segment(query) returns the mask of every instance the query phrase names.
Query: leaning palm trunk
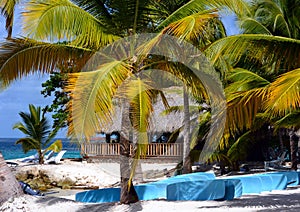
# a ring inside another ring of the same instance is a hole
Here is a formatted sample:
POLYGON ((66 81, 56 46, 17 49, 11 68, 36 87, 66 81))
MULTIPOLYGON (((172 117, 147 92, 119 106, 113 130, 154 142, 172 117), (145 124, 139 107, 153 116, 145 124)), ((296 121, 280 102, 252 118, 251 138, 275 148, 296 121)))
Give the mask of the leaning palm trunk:
POLYGON ((22 194, 23 193, 20 186, 18 182, 12 173, 10 169, 7 165, 0 151, 0 205, 1 205, 10 198, 12 197, 16 197, 22 194))
POLYGON ((289 133, 290 139, 290 143, 291 159, 291 169, 293 170, 297 170, 297 148, 299 137, 296 135, 294 130, 292 128, 289 133))
MULTIPOLYGON (((134 203, 138 201, 139 201, 137 194, 133 186, 132 181, 130 178, 131 169, 130 160, 130 144, 128 139, 127 139, 122 135, 120 135, 120 171, 121 179, 120 188, 121 186, 120 203, 123 204, 127 204, 134 203)), ((125 101, 127 100, 123 100, 122 103, 122 113, 121 111, 122 117, 121 124, 123 133, 128 134, 129 134, 128 127, 129 125, 130 127, 129 113, 128 115, 129 108, 129 104, 125 101), (127 130, 126 128, 125 126, 127 126, 127 130)))
POLYGON ((184 100, 184 129, 183 133, 184 133, 183 152, 183 167, 182 174, 191 173, 192 170, 191 169, 190 150, 190 122, 189 105, 189 101, 188 96, 185 85, 184 88, 183 96, 184 100))

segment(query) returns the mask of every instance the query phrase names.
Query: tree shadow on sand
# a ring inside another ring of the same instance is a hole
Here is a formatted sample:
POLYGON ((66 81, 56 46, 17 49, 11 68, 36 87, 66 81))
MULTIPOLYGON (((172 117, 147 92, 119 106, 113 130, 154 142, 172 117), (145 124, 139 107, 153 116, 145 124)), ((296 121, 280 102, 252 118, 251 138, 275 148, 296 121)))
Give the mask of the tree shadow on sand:
POLYGON ((228 209, 233 208, 237 208, 253 209, 261 211, 296 211, 300 211, 300 194, 298 193, 293 193, 289 194, 279 193, 275 194, 271 193, 264 193, 266 194, 254 195, 246 195, 242 196, 242 198, 229 201, 219 202, 219 204, 212 206, 208 206, 198 207, 199 209, 208 208, 221 208, 223 207, 228 209))
POLYGON ((43 197, 36 200, 37 205, 38 204, 51 206, 54 205, 61 203, 67 203, 67 202, 71 203, 78 204, 76 212, 87 211, 91 212, 106 211, 111 211, 116 210, 124 212, 131 212, 142 211, 142 206, 140 202, 134 203, 136 204, 126 205, 122 205, 116 202, 114 203, 101 203, 97 204, 97 203, 90 204, 86 204, 72 200, 63 198, 49 196, 47 197, 43 197))

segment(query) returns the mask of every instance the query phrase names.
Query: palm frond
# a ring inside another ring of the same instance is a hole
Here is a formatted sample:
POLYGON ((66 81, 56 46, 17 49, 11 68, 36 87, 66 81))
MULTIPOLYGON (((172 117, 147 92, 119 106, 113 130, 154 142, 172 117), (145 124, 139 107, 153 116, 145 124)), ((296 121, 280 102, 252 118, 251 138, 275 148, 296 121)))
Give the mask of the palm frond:
POLYGON ((22 150, 23 148, 24 153, 26 153, 31 150, 41 149, 40 147, 40 143, 36 140, 32 138, 28 137, 24 138, 21 138, 16 141, 16 144, 21 144, 22 146, 22 150))
POLYGON ((251 131, 248 131, 245 133, 237 139, 228 151, 227 154, 231 161, 242 161, 246 159, 248 155, 249 151, 249 149, 252 145, 252 140, 250 136, 251 135, 251 131))
POLYGON ((278 130, 280 128, 293 128, 297 130, 300 128, 300 111, 298 110, 289 113, 280 119, 278 120, 274 123, 275 129, 276 130, 278 130))
POLYGON ((184 40, 192 43, 195 45, 202 47, 207 45, 211 43, 217 39, 225 36, 225 30, 222 24, 214 10, 206 10, 201 12, 187 16, 177 21, 171 23, 162 30, 162 33, 177 37, 181 40, 184 40))
POLYGON ((91 56, 93 53, 88 49, 77 48, 74 46, 70 46, 63 44, 51 44, 42 42, 38 42, 30 39, 12 39, 0 44, 1 48, 0 49, 1 56, 0 61, 0 79, 4 87, 8 86, 13 80, 19 79, 32 73, 40 72, 41 73, 49 73, 51 72, 60 66, 68 66, 72 64, 76 70, 80 70, 81 68, 91 56))
POLYGON ((31 134, 28 130, 24 125, 23 123, 19 122, 15 124, 14 123, 13 129, 17 129, 24 133, 26 135, 30 135, 31 134))
MULTIPOLYGON (((47 151, 51 150, 55 152, 58 152, 62 150, 62 141, 61 140, 57 140, 55 141, 46 149, 47 151)), ((46 151, 45 152, 46 154, 46 151)))
POLYGON ((106 22, 110 21, 112 19, 112 15, 107 7, 107 4, 105 4, 105 1, 93 0, 72 0, 76 5, 88 12, 93 16, 99 20, 104 20, 102 21, 106 22))
POLYGON ((106 127, 111 122, 113 111, 113 98, 116 93, 117 89, 127 77, 131 76, 132 72, 132 66, 122 61, 111 59, 111 61, 104 64, 99 67, 97 67, 95 71, 84 72, 71 74, 69 78, 69 83, 67 90, 72 91, 72 114, 73 134, 76 134, 80 142, 82 139, 91 137, 98 131, 106 127))
POLYGON ((233 69, 227 73, 227 80, 233 83, 231 83, 226 87, 225 92, 229 95, 238 92, 245 91, 256 88, 264 87, 270 84, 270 82, 259 75, 255 73, 245 69, 240 68, 236 68, 234 69, 233 69))
POLYGON ((277 78, 274 82, 272 82, 269 89, 270 91, 268 96, 268 100, 266 103, 266 107, 268 112, 273 115, 279 115, 279 116, 288 114, 289 113, 296 109, 299 109, 300 101, 300 94, 299 90, 300 82, 300 68, 299 68, 292 71, 286 73, 277 78))
POLYGON ((248 34, 264 34, 271 35, 273 34, 269 31, 267 27, 266 27, 256 20, 252 18, 245 18, 240 21, 240 28, 241 28, 243 33, 248 34))
POLYGON ((239 35, 236 35, 223 38, 215 42, 205 50, 205 55, 217 66, 221 59, 224 57, 233 64, 235 64, 243 59, 242 63, 249 63, 259 61, 261 61, 262 65, 268 65, 272 64, 274 70, 278 70, 283 67, 287 69, 296 68, 300 66, 300 60, 297 59, 300 58, 300 40, 276 36, 265 35, 255 34, 243 34, 239 35))
POLYGON ((226 127, 229 132, 231 131, 234 132, 239 129, 245 129, 243 128, 249 129, 253 124, 256 114, 263 110, 263 103, 266 98, 267 91, 266 87, 261 87, 263 88, 258 88, 249 90, 244 92, 238 92, 230 95, 228 101, 226 127))
POLYGON ((32 0, 27 5, 23 14, 24 18, 24 33, 33 39, 42 40, 48 40, 52 41, 59 40, 63 40, 72 41, 73 44, 78 46, 98 49, 118 39, 118 36, 115 36, 107 32, 108 30, 101 22, 89 13, 68 0, 37 0, 39 1, 32 0))
POLYGON ((242 0, 191 0, 173 13, 164 21, 158 26, 160 27, 164 27, 170 24, 171 23, 181 19, 187 16, 209 9, 214 9, 216 8, 220 10, 224 9, 228 9, 233 12, 237 15, 239 16, 243 16, 250 13, 249 7, 248 3, 242 0))
POLYGON ((12 32, 13 23, 14 19, 14 13, 16 5, 20 3, 20 0, 0 0, 0 14, 5 16, 6 20, 6 24, 5 27, 8 32, 8 38, 11 38, 12 32))

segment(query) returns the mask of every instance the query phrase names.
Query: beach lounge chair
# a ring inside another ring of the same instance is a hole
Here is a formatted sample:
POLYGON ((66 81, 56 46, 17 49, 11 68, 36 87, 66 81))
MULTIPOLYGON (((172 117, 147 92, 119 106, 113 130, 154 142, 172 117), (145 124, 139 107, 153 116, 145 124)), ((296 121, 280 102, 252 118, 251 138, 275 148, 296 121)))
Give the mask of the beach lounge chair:
POLYGON ((51 159, 49 158, 53 157, 54 153, 54 151, 50 150, 52 151, 48 151, 50 152, 44 156, 44 159, 45 161, 51 159))
POLYGON ((264 162, 264 166, 265 170, 274 170, 281 169, 285 169, 287 168, 283 166, 283 163, 288 160, 288 150, 287 150, 283 152, 282 152, 276 160, 266 161, 264 162))
POLYGON ((50 159, 46 160, 45 159, 45 164, 59 164, 63 156, 66 152, 66 150, 63 150, 59 152, 56 156, 52 156, 50 159))
POLYGON ((37 152, 36 154, 26 157, 18 159, 16 160, 24 163, 28 162, 31 162, 38 161, 39 157, 37 152))
MULTIPOLYGON (((39 160, 39 156, 37 152, 36 154, 22 158, 16 159, 16 160, 24 163, 28 162, 28 163, 32 162, 34 163, 38 163, 39 160)), ((50 151, 47 155, 45 155, 44 159, 49 158, 52 156, 53 152, 54 151, 50 151)), ((47 150, 42 150, 42 154, 43 153, 47 150)))

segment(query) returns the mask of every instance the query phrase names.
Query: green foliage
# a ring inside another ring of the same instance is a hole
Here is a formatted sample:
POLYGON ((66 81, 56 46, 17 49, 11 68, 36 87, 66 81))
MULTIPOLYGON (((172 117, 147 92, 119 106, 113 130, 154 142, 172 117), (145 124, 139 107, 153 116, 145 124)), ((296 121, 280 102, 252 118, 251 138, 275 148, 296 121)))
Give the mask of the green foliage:
POLYGON ((50 144, 57 133, 58 128, 52 131, 47 119, 46 120, 45 114, 40 107, 36 107, 30 103, 29 108, 30 113, 20 112, 19 115, 21 116, 22 122, 19 122, 14 125, 13 129, 17 129, 24 133, 26 137, 21 138, 16 141, 17 144, 21 144, 24 152, 26 153, 30 150, 37 150, 39 157, 39 163, 43 164, 43 159, 44 155, 48 150, 52 150, 56 152, 60 151, 62 148, 62 144, 60 140, 56 141, 50 145, 50 144), (47 151, 41 151, 45 149, 47 151))
POLYGON ((54 113, 52 116, 53 120, 53 124, 52 129, 59 128, 63 128, 68 126, 68 122, 69 112, 67 106, 70 100, 71 100, 70 93, 70 92, 65 91, 66 82, 68 78, 68 74, 65 73, 53 72, 50 76, 49 80, 41 84, 44 89, 40 93, 45 97, 49 97, 53 95, 55 96, 51 105, 44 108, 44 111, 47 112, 54 113))

